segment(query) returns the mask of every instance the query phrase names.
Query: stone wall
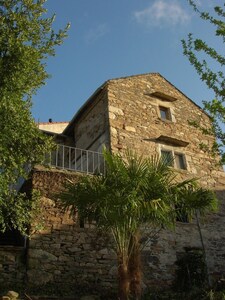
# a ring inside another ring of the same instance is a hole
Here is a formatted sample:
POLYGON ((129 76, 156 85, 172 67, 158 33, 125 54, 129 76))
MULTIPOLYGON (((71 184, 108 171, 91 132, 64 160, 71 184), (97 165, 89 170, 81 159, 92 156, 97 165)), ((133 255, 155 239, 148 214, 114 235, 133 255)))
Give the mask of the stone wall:
MULTIPOLYGON (((162 284, 170 285, 173 283, 176 269, 176 261, 181 255, 186 253, 186 249, 202 249, 202 245, 199 232, 196 221, 195 219, 188 223, 177 222, 175 230, 170 231, 166 230, 161 231, 156 238, 155 238, 144 248, 143 255, 144 279, 145 284, 152 286, 153 284, 158 285, 162 284)), ((211 280, 214 282, 218 279, 225 277, 225 265, 224 261, 225 245, 225 237, 224 233, 225 219, 225 190, 217 190, 218 197, 221 200, 219 210, 219 212, 208 215, 205 220, 200 222, 201 231, 206 251, 206 256, 211 280)), ((224 184, 225 182, 225 176, 223 175, 224 184)))
MULTIPOLYGON (((111 80, 108 83, 109 126, 110 125, 111 148, 113 152, 119 151, 122 155, 126 149, 132 149, 140 155, 149 156, 159 154, 164 149, 184 154, 186 161, 186 170, 177 170, 178 178, 183 179, 198 177, 201 185, 216 190, 221 201, 219 213, 209 216, 206 224, 202 226, 202 231, 205 242, 210 272, 215 275, 218 271, 225 275, 224 255, 225 251, 223 230, 225 223, 224 193, 225 189, 225 176, 222 168, 217 165, 218 157, 214 157, 209 153, 200 149, 200 143, 211 146, 214 141, 213 136, 203 134, 199 129, 190 125, 190 121, 195 121, 205 128, 210 128, 210 118, 194 103, 159 74, 146 74, 111 80), (170 120, 162 120, 160 113, 160 107, 169 108, 170 120)), ((195 220, 190 224, 178 224, 175 232, 162 231, 144 251, 144 268, 146 283, 163 282, 171 283, 174 276, 177 254, 185 252, 185 247, 202 248, 195 220)))
POLYGON ((9 246, 1 246, 0 249, 0 289, 1 291, 7 287, 7 286, 12 288, 16 286, 18 287, 22 287, 24 283, 26 275, 26 266, 25 262, 26 258, 26 252, 25 248, 21 247, 9 246))
POLYGON ((203 134, 199 129, 189 125, 189 121, 193 121, 200 122, 201 127, 210 127, 210 118, 195 104, 166 80, 158 74, 148 74, 112 80, 108 81, 109 124, 110 122, 110 127, 111 147, 113 151, 122 151, 128 148, 134 150, 138 153, 147 156, 153 155, 160 152, 161 149, 171 149, 177 152, 185 154, 186 159, 187 169, 194 176, 208 176, 214 167, 214 159, 208 154, 199 149, 199 144, 202 143, 211 146, 214 140, 212 136, 203 134), (159 106, 166 107, 170 110, 171 120, 163 120, 160 116, 159 106), (177 141, 182 141, 185 145, 180 145, 172 140, 165 142, 159 139, 161 135, 172 138, 177 141), (159 91, 163 94, 171 97, 172 101, 153 94, 159 91))
MULTIPOLYGON (((158 153, 164 148, 183 153, 186 158, 187 170, 178 170, 178 177, 182 179, 187 178, 198 177, 201 184, 215 190, 221 200, 219 213, 209 215, 201 228, 206 250, 210 274, 215 277, 225 276, 225 265, 224 261, 225 245, 224 229, 225 225, 225 176, 221 168, 216 166, 217 160, 199 148, 200 141, 211 146, 214 140, 211 136, 204 135, 197 129, 189 125, 189 120, 199 121, 201 125, 206 127, 210 125, 210 119, 202 110, 172 85, 158 74, 149 74, 108 81, 102 90, 95 95, 95 99, 85 107, 74 122, 74 130, 76 146, 84 149, 99 150, 104 143, 115 152, 119 150, 122 154, 125 149, 133 149, 138 153, 147 156, 158 153), (161 120, 159 106, 168 107, 171 114, 171 120, 161 120), (165 141, 158 139, 162 135, 172 139, 165 141), (156 93, 160 91, 161 95, 156 93)), ((36 168, 32 175, 30 190, 36 189, 41 192, 42 197, 44 229, 36 231, 31 227, 32 235, 27 248, 27 256, 24 249, 18 251, 5 248, 0 250, 0 269, 3 273, 1 284, 6 278, 9 282, 26 280, 26 284, 31 288, 50 287, 51 285, 63 287, 69 286, 80 287, 87 289, 112 289, 116 287, 117 276, 117 265, 111 237, 96 231, 92 226, 81 226, 77 217, 70 218, 69 214, 60 211, 53 200, 53 194, 60 190, 64 181, 68 178, 79 181, 80 174, 52 169, 36 168)), ((168 231, 164 230, 158 233, 143 250, 142 260, 143 268, 143 284, 149 286, 153 284, 160 286, 173 283, 176 267, 175 263, 180 253, 185 253, 185 248, 202 248, 198 229, 195 220, 190 223, 178 223, 175 231, 168 231)), ((151 235, 148 228, 146 236, 151 235)))
MULTIPOLYGON (((59 191, 66 177, 77 181, 81 175, 63 171, 39 169, 33 173, 33 188, 37 189, 41 191, 44 211, 45 225, 44 229, 33 234, 28 246, 27 273, 29 286, 41 286, 53 283, 59 285, 72 285, 78 287, 86 287, 86 289, 109 289, 116 288, 117 282, 117 267, 116 256, 113 250, 111 238, 104 233, 97 232, 95 228, 87 225, 81 228, 77 218, 71 219, 67 213, 62 213, 57 207, 52 199, 52 192, 59 191)), ((185 252, 185 248, 202 248, 199 232, 195 220, 190 223, 184 223, 178 222, 175 231, 163 230, 150 240, 144 249, 142 254, 143 276, 143 284, 146 286, 161 285, 169 285, 173 283, 176 267, 175 263, 180 254, 185 252)), ((225 183, 225 176, 223 172, 217 173, 218 177, 216 181, 222 185, 216 189, 221 201, 222 199, 219 213, 209 215, 203 224, 201 224, 201 228, 207 255, 209 270, 212 278, 219 278, 225 275, 224 253, 225 253, 225 238, 224 234, 225 218, 224 196, 223 183, 225 183)), ((149 239, 151 230, 147 229, 146 237, 149 239)))
POLYGON ((86 149, 94 151, 101 151, 103 144, 109 145, 109 135, 108 115, 107 94, 107 90, 105 87, 93 100, 88 106, 86 110, 79 116, 75 122, 74 129, 74 137, 77 149, 78 148, 86 149))
POLYGON ((32 234, 28 247, 27 268, 28 287, 33 289, 42 286, 50 286, 53 284, 64 289, 72 286, 77 288, 92 289, 104 288, 108 289, 115 287, 116 281, 116 266, 115 254, 110 246, 106 249, 106 244, 110 245, 110 237, 107 237, 107 233, 103 234, 99 232, 87 224, 81 227, 77 217, 71 218, 68 213, 61 212, 52 199, 53 193, 59 191, 66 177, 76 181, 81 175, 75 173, 65 172, 57 170, 46 170, 40 167, 34 171, 32 179, 33 189, 41 190, 43 207, 43 215, 45 222, 44 228, 32 234))
MULTIPOLYGON (((27 256, 24 251, 19 251, 14 248, 0 249, 0 265, 2 273, 0 284, 4 285, 6 281, 13 284, 18 283, 25 283, 28 289, 37 294, 42 294, 45 290, 55 293, 59 289, 72 291, 72 287, 76 290, 82 289, 87 290, 112 290, 117 288, 117 267, 116 256, 113 250, 111 237, 104 233, 97 232, 95 228, 86 224, 82 228, 76 216, 72 219, 58 208, 53 200, 53 194, 62 188, 62 183, 68 178, 77 181, 81 175, 75 173, 52 169, 36 168, 33 173, 32 180, 32 189, 37 189, 41 192, 43 209, 42 215, 45 225, 43 229, 32 233, 27 249, 27 256)), ((143 286, 164 286, 169 285, 173 282, 176 268, 175 262, 180 254, 185 252, 185 247, 202 249, 199 233, 194 219, 192 223, 178 223, 174 231, 163 230, 150 240, 142 252, 143 280, 143 286)), ((201 228, 206 250, 210 274, 214 277, 221 278, 225 273, 224 255, 225 251, 225 239, 224 235, 225 217, 223 181, 225 183, 225 175, 220 173, 217 182, 221 184, 221 189, 216 190, 222 201, 219 213, 209 215, 201 228)), ((146 230, 145 237, 150 238, 150 229, 146 230)))

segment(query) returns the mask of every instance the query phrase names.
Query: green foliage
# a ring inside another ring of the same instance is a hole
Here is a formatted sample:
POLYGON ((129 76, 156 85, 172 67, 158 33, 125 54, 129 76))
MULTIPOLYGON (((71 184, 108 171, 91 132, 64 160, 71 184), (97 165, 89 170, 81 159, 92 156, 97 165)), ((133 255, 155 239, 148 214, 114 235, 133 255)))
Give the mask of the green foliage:
POLYGON ((7 228, 13 227, 24 230, 28 221, 27 209, 30 205, 23 195, 17 195, 16 190, 16 184, 19 178, 27 178, 27 174, 29 170, 34 164, 42 161, 44 153, 50 150, 52 146, 51 140, 42 134, 38 129, 30 113, 32 95, 36 92, 39 87, 43 85, 48 76, 45 70, 46 65, 45 61, 48 56, 55 54, 54 49, 55 46, 61 44, 63 39, 66 35, 67 28, 56 33, 51 28, 54 18, 46 18, 42 16, 47 12, 44 6, 45 0, 0 0, 0 113, 0 175, 0 230, 3 231, 7 228))
POLYGON ((211 290, 207 293, 206 294, 205 299, 208 300, 225 300, 225 291, 217 291, 219 292, 211 290))
POLYGON ((75 215, 79 212, 79 218, 96 222, 96 226, 106 231, 111 231, 113 237, 115 242, 116 252, 118 257, 120 288, 127 288, 120 296, 121 299, 127 299, 132 281, 132 275, 128 270, 134 270, 136 278, 139 276, 140 270, 135 271, 135 263, 140 251, 141 246, 138 237, 138 232, 141 226, 146 224, 148 229, 163 228, 161 227, 174 228, 176 217, 176 212, 175 207, 183 204, 186 211, 191 217, 198 208, 203 214, 212 209, 215 205, 216 200, 213 193, 198 187, 195 180, 188 180, 181 182, 176 182, 174 170, 168 166, 166 162, 157 157, 152 157, 148 158, 138 157, 135 153, 128 151, 123 159, 122 156, 105 151, 104 156, 106 164, 106 174, 90 176, 83 176, 79 182, 75 183, 68 181, 64 189, 56 198, 63 209, 70 211, 71 215, 75 215), (192 193, 194 196, 193 200, 191 197, 192 193))
POLYGON ((177 185, 178 189, 177 191, 176 189, 176 197, 178 198, 177 203, 178 211, 176 211, 176 214, 187 215, 188 220, 192 221, 192 218, 196 216, 196 214, 197 210, 202 217, 203 217, 210 211, 214 212, 217 211, 218 207, 218 202, 215 193, 211 190, 196 186, 196 182, 191 182, 191 186, 189 183, 181 182, 183 183, 177 185))
MULTIPOLYGON (((219 45, 223 45, 225 41, 225 12, 222 6, 215 6, 213 13, 205 12, 200 12, 194 0, 188 0, 188 1, 195 11, 200 17, 203 20, 210 23, 215 29, 215 36, 218 37, 217 49, 214 48, 200 38, 194 38, 193 34, 190 33, 187 40, 182 40, 183 50, 184 55, 189 59, 189 61, 194 67, 202 81, 214 92, 215 98, 212 100, 207 100, 203 101, 205 110, 212 116, 212 128, 218 142, 213 145, 212 149, 207 149, 213 154, 219 153, 223 154, 223 147, 225 143, 224 122, 225 124, 225 109, 224 105, 225 97, 225 76, 223 71, 225 64, 224 52, 220 53, 221 51, 219 45), (214 66, 210 67, 212 62, 214 62, 214 66)), ((198 124, 204 133, 205 129, 198 124)), ((225 155, 222 156, 222 161, 225 161, 225 155)))
POLYGON ((24 193, 18 193, 14 190, 14 194, 11 193, 10 197, 7 198, 7 202, 2 200, 0 210, 0 231, 4 232, 7 229, 17 228, 22 234, 27 235, 28 231, 29 224, 33 221, 35 230, 43 226, 43 220, 41 219, 41 215, 40 196, 39 192, 34 190, 29 197, 24 193), (7 224, 7 226, 3 225, 7 224))
MULTIPOLYGON (((157 157, 152 157, 148 159, 144 159, 131 152, 127 152, 125 159, 116 154, 112 155, 107 150, 104 154, 107 171, 105 175, 83 176, 80 182, 73 184, 73 182, 67 182, 65 189, 60 195, 60 204, 64 209, 68 209, 72 215, 79 211, 80 218, 91 221, 95 220, 97 226, 106 230, 111 230, 116 240, 122 238, 129 242, 131 234, 135 234, 138 228, 147 221, 148 225, 161 227, 161 225, 171 227, 174 223, 174 205, 175 201, 179 201, 186 188, 180 184, 178 185, 174 183, 175 176, 173 170, 157 157), (180 195, 177 194, 179 188, 180 195)), ((186 181, 185 186, 191 185, 191 181, 186 181)))

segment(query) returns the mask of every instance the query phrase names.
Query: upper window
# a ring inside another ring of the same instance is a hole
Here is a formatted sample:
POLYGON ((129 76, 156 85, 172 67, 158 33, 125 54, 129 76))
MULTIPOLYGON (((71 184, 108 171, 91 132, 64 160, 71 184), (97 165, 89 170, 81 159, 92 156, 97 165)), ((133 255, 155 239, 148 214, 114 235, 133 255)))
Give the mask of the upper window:
POLYGON ((160 106, 159 105, 160 116, 162 120, 171 120, 171 116, 170 109, 166 107, 160 106))
POLYGON ((161 156, 163 160, 167 165, 172 166, 178 169, 187 169, 186 166, 185 158, 184 154, 175 152, 171 150, 161 150, 161 156))

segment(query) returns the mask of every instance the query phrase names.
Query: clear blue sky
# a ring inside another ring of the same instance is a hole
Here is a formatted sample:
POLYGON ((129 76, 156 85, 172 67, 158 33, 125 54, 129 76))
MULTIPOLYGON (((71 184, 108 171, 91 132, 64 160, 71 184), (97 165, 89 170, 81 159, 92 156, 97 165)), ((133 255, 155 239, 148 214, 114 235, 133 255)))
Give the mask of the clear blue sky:
MULTIPOLYGON (((71 25, 67 38, 62 45, 56 49, 56 56, 47 60, 47 69, 52 77, 47 81, 45 86, 41 88, 33 99, 33 107, 32 112, 36 121, 47 122, 50 117, 55 121, 69 121, 78 109, 97 88, 108 79, 144 73, 158 72, 199 105, 203 99, 210 99, 214 96, 199 79, 194 69, 182 53, 181 39, 186 37, 191 32, 215 45, 216 41, 211 26, 199 19, 185 0, 47 0, 46 6, 49 15, 56 14, 54 25, 55 29, 63 28, 69 21, 71 25)), ((201 9, 211 11, 216 4, 223 5, 224 1, 220 0, 197 0, 201 9)))

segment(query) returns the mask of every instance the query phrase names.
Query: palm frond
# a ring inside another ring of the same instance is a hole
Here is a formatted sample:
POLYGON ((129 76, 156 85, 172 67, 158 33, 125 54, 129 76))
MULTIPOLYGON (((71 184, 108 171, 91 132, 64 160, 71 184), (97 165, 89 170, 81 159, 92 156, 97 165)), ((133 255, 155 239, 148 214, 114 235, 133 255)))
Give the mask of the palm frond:
POLYGON ((177 182, 176 174, 172 168, 158 156, 153 156, 147 159, 139 156, 131 151, 127 151, 123 157, 119 154, 112 154, 108 151, 104 149, 104 157, 106 164, 106 174, 91 176, 82 176, 78 183, 67 182, 64 189, 58 196, 62 208, 70 211, 71 215, 78 213, 81 218, 91 221, 94 220, 97 226, 112 231, 116 244, 120 249, 124 249, 129 243, 130 236, 134 234, 143 223, 159 227, 163 226, 170 227, 174 226, 177 213, 176 207, 179 207, 180 211, 187 213, 191 218, 198 209, 202 215, 216 207, 216 198, 213 192, 199 187, 196 179, 191 179, 180 182, 177 182))

